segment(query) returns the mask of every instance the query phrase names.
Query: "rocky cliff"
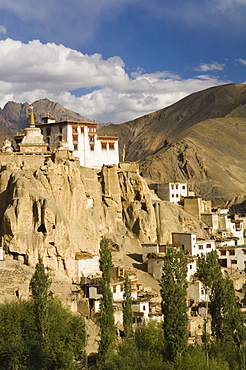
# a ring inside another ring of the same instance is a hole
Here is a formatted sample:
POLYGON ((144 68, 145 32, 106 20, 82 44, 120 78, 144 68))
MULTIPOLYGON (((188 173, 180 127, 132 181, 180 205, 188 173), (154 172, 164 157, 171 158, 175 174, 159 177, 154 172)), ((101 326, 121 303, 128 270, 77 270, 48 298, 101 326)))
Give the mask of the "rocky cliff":
POLYGON ((0 228, 2 243, 7 258, 17 259, 26 265, 34 266, 37 261, 38 254, 42 255, 51 275, 67 277, 72 281, 76 279, 76 269, 75 252, 88 251, 98 256, 101 235, 105 235, 118 252, 128 253, 141 252, 141 243, 150 243, 159 240, 163 242, 171 241, 171 232, 180 231, 182 226, 182 231, 195 230, 201 237, 204 233, 203 224, 185 212, 181 207, 157 200, 153 202, 151 198, 151 193, 144 179, 139 173, 136 163, 121 163, 118 168, 114 165, 102 167, 100 171, 88 168, 80 167, 79 162, 66 151, 57 152, 53 157, 20 155, 4 153, 0 155, 1 168, 0 175, 0 228))

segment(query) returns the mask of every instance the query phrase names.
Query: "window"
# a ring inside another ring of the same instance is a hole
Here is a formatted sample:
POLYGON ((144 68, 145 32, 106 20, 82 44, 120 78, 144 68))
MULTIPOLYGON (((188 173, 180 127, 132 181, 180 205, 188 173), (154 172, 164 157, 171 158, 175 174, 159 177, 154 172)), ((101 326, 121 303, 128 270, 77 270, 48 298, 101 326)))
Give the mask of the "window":
POLYGON ((225 256, 226 254, 226 250, 220 250, 220 254, 221 256, 225 256))
POLYGON ((174 194, 172 194, 172 198, 174 198, 174 194))
POLYGON ((62 135, 59 135, 58 137, 59 141, 62 141, 62 135))
POLYGON ((101 294, 100 288, 99 287, 95 288, 97 289, 97 294, 101 294))
POLYGON ((63 133, 62 132, 63 127, 61 125, 59 128, 59 133, 63 133))
POLYGON ((116 293, 116 286, 113 286, 113 293, 116 293))
POLYGON ((176 185, 176 189, 178 190, 178 186, 179 187, 177 183, 176 185))
POLYGON ((90 142, 94 142, 94 136, 89 136, 89 140, 90 142))
POLYGON ((51 130, 52 129, 48 128, 46 130, 46 134, 48 137, 51 133, 51 130))
POLYGON ((74 143, 74 150, 78 150, 78 144, 76 143, 74 143))
POLYGON ((84 133, 84 126, 80 126, 81 132, 82 133, 84 133))
POLYGON ((190 265, 190 269, 192 269, 192 265, 190 265))
POLYGON ((209 249, 211 248, 211 244, 207 244, 206 246, 208 250, 209 249))
POLYGON ((231 264, 237 264, 237 260, 231 260, 231 264))
POLYGON ((236 231, 240 231, 241 230, 241 226, 240 223, 236 222, 238 223, 235 223, 235 229, 236 231))
POLYGON ((234 250, 229 250, 229 255, 231 256, 235 255, 235 250, 233 249, 234 250))
POLYGON ((201 289, 201 295, 204 295, 204 289, 201 289))
POLYGON ((77 133, 77 126, 72 126, 72 133, 77 133))
POLYGON ((94 145, 90 145, 90 150, 93 151, 94 151, 94 145))
POLYGON ((101 142, 101 146, 102 150, 106 150, 107 148, 107 143, 105 142, 101 142))
POLYGON ((49 145, 50 141, 50 137, 47 137, 47 142, 49 145))
POLYGON ((182 188, 184 191, 186 187, 184 186, 186 185, 182 185, 182 188))
POLYGON ((199 245, 198 248, 199 246, 199 250, 203 250, 203 245, 199 245))
POLYGON ((174 189, 174 184, 171 184, 171 189, 174 189))
POLYGON ((146 309, 146 306, 144 304, 143 306, 143 311, 147 310, 146 309))
POLYGON ((114 150, 114 142, 110 142, 109 144, 109 148, 110 150, 114 150))
POLYGON ((120 291, 123 292, 124 290, 124 285, 120 285, 120 291))
POLYGON ((78 142, 78 135, 77 134, 73 134, 72 137, 73 138, 73 142, 78 142))
POLYGON ((176 198, 180 197, 179 196, 179 194, 176 194, 176 198))

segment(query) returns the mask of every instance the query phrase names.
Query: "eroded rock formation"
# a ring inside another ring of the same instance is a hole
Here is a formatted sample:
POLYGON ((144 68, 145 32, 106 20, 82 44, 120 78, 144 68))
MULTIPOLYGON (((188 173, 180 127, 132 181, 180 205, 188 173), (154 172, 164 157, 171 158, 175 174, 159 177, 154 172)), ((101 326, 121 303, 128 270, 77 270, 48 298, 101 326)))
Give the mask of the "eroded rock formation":
POLYGON ((59 151, 51 158, 42 156, 21 156, 13 153, 1 154, 0 207, 0 213, 2 245, 8 258, 15 258, 30 266, 35 266, 39 254, 43 256, 45 264, 51 275, 66 276, 71 280, 76 279, 76 268, 75 253, 81 251, 90 251, 93 255, 98 255, 101 236, 105 235, 120 252, 127 253, 141 252, 141 243, 153 243, 158 241, 158 237, 162 236, 162 241, 170 241, 171 232, 180 230, 180 222, 184 231, 197 230, 200 235, 203 231, 203 225, 194 219, 178 207, 161 201, 154 207, 151 198, 151 193, 144 179, 140 176, 137 165, 133 163, 121 163, 118 168, 114 165, 102 167, 101 171, 80 166, 79 161, 72 158, 68 151, 59 151))

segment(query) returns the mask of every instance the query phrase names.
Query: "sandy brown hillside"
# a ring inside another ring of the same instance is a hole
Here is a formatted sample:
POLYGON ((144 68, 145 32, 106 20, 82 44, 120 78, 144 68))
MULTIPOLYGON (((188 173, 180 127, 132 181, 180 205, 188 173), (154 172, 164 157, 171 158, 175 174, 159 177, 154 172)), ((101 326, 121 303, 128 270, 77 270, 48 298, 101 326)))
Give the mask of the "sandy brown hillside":
POLYGON ((246 194, 246 151, 244 145, 246 138, 246 84, 230 84, 212 88, 193 94, 166 108, 135 120, 119 125, 111 125, 102 129, 103 133, 117 133, 126 146, 126 160, 139 161, 142 174, 153 182, 160 183, 171 181, 187 181, 192 189, 196 190, 199 194, 206 198, 212 198, 215 205, 228 200, 238 195, 246 194))

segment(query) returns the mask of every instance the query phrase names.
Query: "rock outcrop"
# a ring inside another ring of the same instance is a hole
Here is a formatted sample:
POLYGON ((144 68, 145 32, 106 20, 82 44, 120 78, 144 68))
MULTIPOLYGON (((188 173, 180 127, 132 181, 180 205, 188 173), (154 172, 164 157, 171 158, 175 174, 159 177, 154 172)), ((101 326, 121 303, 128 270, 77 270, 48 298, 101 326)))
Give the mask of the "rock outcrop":
POLYGON ((103 166, 100 171, 79 166, 79 161, 70 156, 70 152, 59 151, 52 157, 25 155, 21 156, 14 153, 4 153, 0 155, 1 166, 0 179, 0 228, 2 243, 7 258, 12 258, 20 260, 26 265, 35 266, 39 254, 43 256, 45 264, 51 275, 66 277, 71 281, 76 280, 76 268, 75 253, 82 251, 88 251, 98 256, 101 236, 105 235, 116 249, 124 253, 141 252, 141 243, 154 243, 161 236, 162 242, 171 240, 171 232, 180 230, 181 222, 183 231, 195 230, 202 236, 204 225, 185 212, 180 207, 159 201, 154 207, 151 198, 151 193, 144 179, 139 173, 136 163, 121 163, 118 168, 114 165, 103 166))

